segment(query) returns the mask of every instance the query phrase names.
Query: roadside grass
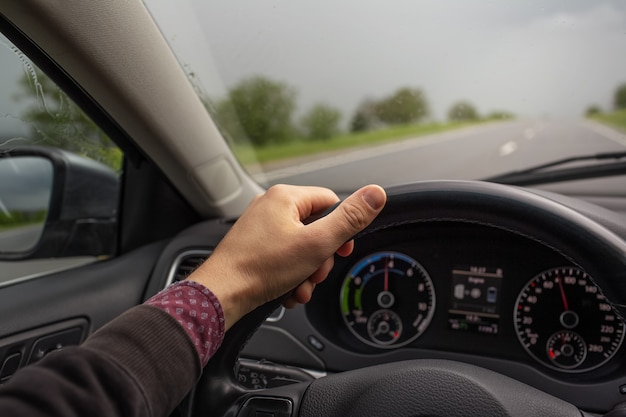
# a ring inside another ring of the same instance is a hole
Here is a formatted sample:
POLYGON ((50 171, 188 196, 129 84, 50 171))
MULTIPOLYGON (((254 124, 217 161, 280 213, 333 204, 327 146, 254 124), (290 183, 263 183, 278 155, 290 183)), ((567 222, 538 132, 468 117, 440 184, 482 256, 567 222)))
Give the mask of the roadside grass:
POLYGON ((494 120, 479 120, 481 121, 463 122, 433 123, 417 125, 406 125, 364 132, 342 134, 326 140, 319 140, 315 141, 309 140, 294 141, 288 143, 255 148, 251 146, 234 145, 233 149, 239 160, 244 166, 259 163, 266 163, 324 152, 330 152, 345 149, 378 144, 443 132, 464 127, 488 122, 494 120))
POLYGON ((606 113, 602 113, 596 114, 590 117, 591 119, 599 122, 605 124, 615 127, 621 131, 626 132, 626 109, 622 109, 614 112, 606 113))
POLYGON ((34 211, 26 212, 16 210, 0 212, 0 231, 4 231, 36 224, 43 224, 45 222, 47 214, 47 209, 34 211))
POLYGON ((0 232, 19 228, 33 225, 38 224, 42 224, 42 228, 43 227, 43 223, 39 221, 34 221, 30 222, 22 222, 18 223, 4 224, 0 223, 0 232))

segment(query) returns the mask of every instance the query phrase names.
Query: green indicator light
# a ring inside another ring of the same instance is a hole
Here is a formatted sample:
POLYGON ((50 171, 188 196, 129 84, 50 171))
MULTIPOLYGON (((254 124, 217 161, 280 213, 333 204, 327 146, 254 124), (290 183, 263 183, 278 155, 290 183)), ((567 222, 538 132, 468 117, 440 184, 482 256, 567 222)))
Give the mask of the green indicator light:
POLYGON ((342 310, 344 315, 349 314, 350 309, 349 308, 349 291, 348 286, 349 288, 350 280, 346 278, 342 291, 343 296, 342 303, 342 310))
POLYGON ((361 298, 362 288, 359 288, 355 290, 354 302, 355 306, 358 310, 362 310, 361 298))

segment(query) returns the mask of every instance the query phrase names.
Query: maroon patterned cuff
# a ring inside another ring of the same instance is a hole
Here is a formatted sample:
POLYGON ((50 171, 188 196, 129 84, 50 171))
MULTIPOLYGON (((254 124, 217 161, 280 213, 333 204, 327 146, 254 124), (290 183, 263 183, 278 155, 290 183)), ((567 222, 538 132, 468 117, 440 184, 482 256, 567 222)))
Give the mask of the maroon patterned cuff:
POLYGON ((210 290, 197 282, 185 280, 173 284, 146 301, 146 304, 162 309, 176 319, 188 333, 197 349, 203 368, 222 343, 224 335, 224 314, 220 302, 210 290))

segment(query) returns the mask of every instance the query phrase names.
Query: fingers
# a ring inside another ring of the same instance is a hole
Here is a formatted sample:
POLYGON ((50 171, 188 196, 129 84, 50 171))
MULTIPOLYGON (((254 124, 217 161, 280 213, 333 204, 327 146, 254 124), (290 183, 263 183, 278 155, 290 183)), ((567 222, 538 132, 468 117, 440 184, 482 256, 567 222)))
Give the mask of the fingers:
POLYGON ((349 256, 352 252, 354 248, 354 240, 349 240, 351 241, 346 242, 336 251, 337 255, 342 256, 340 257, 345 257, 349 256))
POLYGON ((282 303, 287 308, 292 308, 299 304, 306 304, 311 299, 313 291, 314 291, 316 284, 309 280, 305 280, 293 290, 292 294, 282 303))
POLYGON ((318 233, 325 236, 326 242, 336 248, 335 250, 341 255, 350 253, 352 249, 351 243, 346 244, 354 235, 361 231, 370 224, 383 208, 387 199, 385 191, 379 186, 375 185, 369 185, 362 188, 343 201, 337 208, 325 217, 318 220, 310 225, 318 233))
POLYGON ((326 260, 308 279, 310 281, 315 284, 318 284, 324 281, 332 269, 334 265, 334 259, 331 257, 326 260))
MULTIPOLYGON (((343 201, 337 208, 326 216, 308 225, 313 232, 316 239, 320 239, 327 248, 329 256, 309 278, 296 287, 284 305, 289 308, 293 307, 298 303, 307 303, 311 298, 315 285, 323 281, 331 270, 333 266, 333 258, 331 254, 335 252, 340 256, 347 256, 351 254, 354 247, 354 241, 350 238, 369 225, 380 212, 386 203, 386 193, 380 186, 371 185, 362 188, 343 201)), ((312 211, 313 213, 323 208, 323 204, 312 211)), ((306 210, 300 213, 310 215, 306 210)))
POLYGON ((283 304, 287 308, 293 308, 297 303, 306 304, 311 298, 316 285, 324 281, 333 267, 334 263, 334 259, 332 258, 327 259, 314 274, 295 288, 291 295, 283 304))
POLYGON ((322 187, 302 186, 274 185, 265 193, 273 197, 280 194, 288 198, 289 204, 294 203, 297 210, 297 220, 298 222, 307 218, 313 214, 321 212, 325 210, 340 200, 336 194, 332 190, 322 187))

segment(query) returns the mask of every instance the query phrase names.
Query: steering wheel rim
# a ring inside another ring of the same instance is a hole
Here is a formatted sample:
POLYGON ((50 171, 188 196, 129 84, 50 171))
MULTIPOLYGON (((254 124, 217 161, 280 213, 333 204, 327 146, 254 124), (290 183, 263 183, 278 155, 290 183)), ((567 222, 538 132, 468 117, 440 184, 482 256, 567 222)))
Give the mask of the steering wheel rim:
MULTIPOLYGON (((561 416, 580 416, 580 411, 571 404, 510 378, 472 365, 443 360, 417 360, 376 366, 337 374, 312 382, 259 391, 246 390, 235 382, 234 368, 240 352, 254 332, 284 299, 277 299, 258 308, 243 318, 229 330, 220 349, 210 361, 196 389, 193 411, 202 416, 237 416, 239 410, 251 397, 290 398, 294 415, 303 417, 319 415, 344 417, 357 416, 364 412, 371 416, 398 415, 424 416, 451 415, 460 410, 460 415, 561 416), (388 402, 392 392, 409 392, 401 402, 398 398, 388 402), (471 398, 481 398, 471 411, 465 408, 471 398), (358 399, 359 408, 351 406, 358 399), (391 385, 396 391, 385 391, 391 385), (443 390, 447 383, 451 389, 443 390), (386 389, 371 389, 382 386, 386 389)), ((575 261, 559 249, 564 247, 586 259, 603 259, 603 266, 611 274, 598 276, 596 282, 620 315, 624 316, 626 301, 626 243, 607 229, 572 209, 545 197, 520 188, 476 181, 425 181, 388 189, 388 202, 384 210, 370 226, 355 236, 355 242, 383 229, 422 222, 451 221, 481 224, 506 230, 537 241, 562 253, 570 260, 575 261)))

